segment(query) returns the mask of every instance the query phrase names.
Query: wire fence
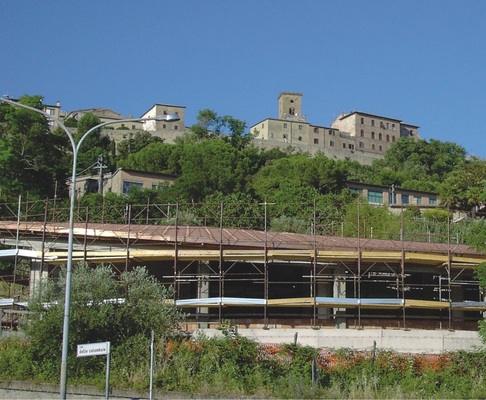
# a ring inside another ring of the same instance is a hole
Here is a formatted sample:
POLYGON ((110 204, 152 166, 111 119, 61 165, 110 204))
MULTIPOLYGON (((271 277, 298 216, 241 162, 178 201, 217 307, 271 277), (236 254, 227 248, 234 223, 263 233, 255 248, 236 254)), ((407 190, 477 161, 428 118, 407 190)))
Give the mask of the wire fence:
MULTIPOLYGON (((396 240, 436 243, 450 243, 465 244, 471 227, 477 220, 464 217, 454 220, 450 212, 436 208, 420 209, 416 206, 395 208, 381 205, 373 205, 360 198, 347 203, 319 202, 313 201, 306 203, 301 202, 280 204, 276 203, 246 203, 238 202, 216 203, 192 203, 140 204, 116 203, 90 204, 81 199, 76 203, 74 211, 74 222, 79 223, 124 224, 139 225, 182 226, 232 228, 273 232, 285 232, 353 238, 396 240)), ((16 201, 0 203, 0 220, 5 221, 57 222, 61 223, 69 221, 69 209, 66 202, 55 199, 24 201, 20 198, 16 201)))

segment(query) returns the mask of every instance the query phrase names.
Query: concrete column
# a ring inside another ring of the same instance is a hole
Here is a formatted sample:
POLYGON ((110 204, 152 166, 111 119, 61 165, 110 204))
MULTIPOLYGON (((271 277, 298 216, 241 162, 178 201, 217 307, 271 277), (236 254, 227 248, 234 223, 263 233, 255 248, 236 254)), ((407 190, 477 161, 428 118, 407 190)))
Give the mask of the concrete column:
MULTIPOLYGON (((346 284, 345 280, 338 275, 343 273, 343 271, 335 270, 335 275, 333 287, 333 298, 346 298, 346 284)), ((335 327, 339 329, 346 329, 347 325, 345 316, 346 310, 345 308, 334 308, 335 320, 335 327)))
POLYGON ((42 262, 39 260, 31 260, 30 270, 29 289, 29 296, 33 296, 36 292, 42 282, 48 279, 48 274, 47 267, 44 271, 42 267, 42 262))
MULTIPOLYGON (((464 288, 461 284, 461 286, 452 286, 451 289, 451 298, 453 302, 460 302, 464 301, 464 288)), ((464 317, 464 311, 452 311, 452 319, 456 321, 463 321, 464 317)))
MULTIPOLYGON (((320 282, 322 283, 317 283, 317 296, 320 297, 333 297, 333 283, 331 282, 320 282)), ((328 308, 319 307, 318 310, 317 314, 317 318, 321 320, 324 319, 328 319, 330 318, 331 310, 332 309, 328 308)))
MULTIPOLYGON (((199 299, 209 298, 209 277, 210 271, 207 264, 203 261, 199 261, 198 266, 198 292, 197 294, 199 299)), ((198 307, 196 316, 199 328, 203 328, 204 329, 208 328, 208 319, 209 321, 208 311, 209 311, 208 307, 198 307)))

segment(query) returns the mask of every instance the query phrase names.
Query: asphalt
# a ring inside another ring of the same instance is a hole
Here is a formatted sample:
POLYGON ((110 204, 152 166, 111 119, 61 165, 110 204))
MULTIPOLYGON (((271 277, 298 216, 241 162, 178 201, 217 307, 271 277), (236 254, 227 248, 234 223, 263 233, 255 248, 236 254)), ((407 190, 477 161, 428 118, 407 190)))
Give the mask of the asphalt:
MULTIPOLYGON (((31 390, 9 389, 0 389, 0 399, 17 400, 43 400, 60 399, 60 394, 58 393, 42 391, 31 390)), ((72 394, 68 393, 66 396, 68 400, 92 400, 105 399, 105 396, 84 394, 72 394)), ((110 399, 119 400, 132 400, 136 398, 130 397, 126 397, 110 396, 110 399)))

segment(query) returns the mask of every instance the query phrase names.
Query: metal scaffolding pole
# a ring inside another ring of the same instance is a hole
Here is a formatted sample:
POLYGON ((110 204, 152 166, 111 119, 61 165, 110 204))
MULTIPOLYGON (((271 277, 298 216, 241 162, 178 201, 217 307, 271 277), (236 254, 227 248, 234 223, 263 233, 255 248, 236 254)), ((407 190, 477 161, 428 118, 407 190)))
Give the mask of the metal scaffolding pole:
POLYGON ((267 203, 265 200, 264 207, 264 235, 265 233, 264 240, 264 302, 264 329, 268 329, 268 304, 269 292, 268 294, 269 289, 269 285, 268 278, 269 280, 268 267, 268 240, 267 217, 267 203))
MULTIPOLYGON (((218 290, 220 299, 222 299, 223 295, 223 257, 223 217, 224 205, 221 201, 220 212, 220 223, 219 258, 219 263, 218 290)), ((219 314, 218 313, 219 319, 219 324, 223 323, 222 322, 222 301, 220 300, 218 308, 219 314)))

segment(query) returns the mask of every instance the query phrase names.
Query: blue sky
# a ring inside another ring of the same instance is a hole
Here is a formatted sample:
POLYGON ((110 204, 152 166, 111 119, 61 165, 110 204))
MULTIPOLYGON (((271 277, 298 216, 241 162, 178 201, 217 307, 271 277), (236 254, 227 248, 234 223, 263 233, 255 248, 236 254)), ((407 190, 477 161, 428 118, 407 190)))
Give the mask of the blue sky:
POLYGON ((336 0, 332 1, 242 0, 139 0, 30 1, 0 0, 0 95, 20 96, 24 94, 43 94, 46 103, 61 101, 63 110, 72 110, 93 107, 105 107, 126 115, 140 116, 156 102, 186 106, 186 125, 192 125, 200 109, 211 108, 220 115, 231 115, 252 125, 268 117, 278 117, 277 97, 281 91, 303 92, 303 111, 309 123, 327 126, 342 112, 360 111, 396 118, 419 126, 422 138, 459 143, 471 155, 486 157, 482 114, 486 109, 486 1, 480 0, 336 0))

